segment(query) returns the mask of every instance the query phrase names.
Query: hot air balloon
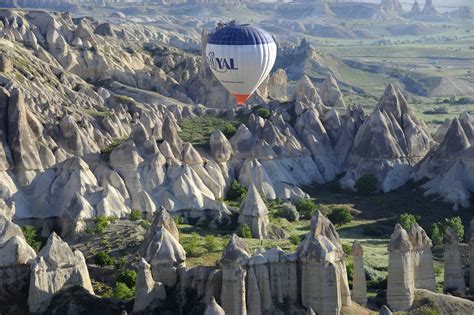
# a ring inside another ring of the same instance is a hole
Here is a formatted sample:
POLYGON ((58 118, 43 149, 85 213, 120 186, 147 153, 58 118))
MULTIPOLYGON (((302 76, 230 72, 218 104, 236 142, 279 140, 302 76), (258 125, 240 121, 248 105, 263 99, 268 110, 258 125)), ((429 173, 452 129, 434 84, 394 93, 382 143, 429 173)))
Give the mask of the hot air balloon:
POLYGON ((273 37, 266 31, 257 27, 246 24, 239 25, 232 23, 218 29, 213 33, 209 35, 206 51, 207 60, 212 72, 215 76, 230 93, 235 97, 238 104, 243 105, 268 76, 275 62, 277 52, 277 48, 273 37))

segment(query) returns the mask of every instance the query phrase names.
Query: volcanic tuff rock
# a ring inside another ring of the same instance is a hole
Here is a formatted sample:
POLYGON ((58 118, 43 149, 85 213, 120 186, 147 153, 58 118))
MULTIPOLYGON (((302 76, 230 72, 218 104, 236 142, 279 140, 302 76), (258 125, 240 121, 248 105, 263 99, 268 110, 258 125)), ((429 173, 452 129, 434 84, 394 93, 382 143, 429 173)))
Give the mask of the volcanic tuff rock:
POLYGON ((207 305, 205 310, 204 315, 225 315, 225 313, 223 309, 218 305, 215 299, 216 298, 212 298, 210 303, 207 305))
POLYGON ((410 16, 411 16, 415 17, 420 15, 421 13, 421 9, 419 4, 418 1, 415 1, 413 4, 413 5, 410 12, 410 16))
POLYGON ((177 231, 176 226, 174 222, 169 215, 166 210, 162 209, 161 214, 157 215, 147 232, 144 240, 140 248, 140 253, 143 257, 151 266, 152 278, 156 282, 162 283, 168 287, 172 287, 176 285, 179 271, 185 268, 186 253, 180 244, 177 231))
POLYGON ((145 310, 148 308, 153 308, 153 305, 165 300, 166 296, 166 292, 164 287, 162 283, 154 281, 150 268, 150 266, 143 257, 138 264, 138 270, 136 282, 135 297, 135 301, 133 311, 136 312, 140 312, 145 310))
POLYGON ((29 271, 30 265, 33 261, 36 255, 35 251, 28 245, 19 226, 12 222, 6 217, 0 214, 0 303, 1 301, 0 311, 7 313, 9 312, 8 308, 18 301, 21 304, 25 304, 29 283, 29 271))
POLYGON ((286 101, 288 97, 288 79, 285 70, 281 69, 277 69, 269 78, 266 84, 266 90, 268 98, 282 101, 286 101))
POLYGON ((342 93, 340 90, 336 80, 331 72, 329 72, 319 92, 322 100, 324 104, 328 106, 339 107, 346 107, 343 97, 342 93))
POLYGON ((463 274, 460 246, 459 241, 455 232, 452 228, 448 227, 445 232, 443 241, 444 245, 444 283, 443 288, 444 292, 459 291, 464 291, 466 287, 463 274))
POLYGON ((403 8, 399 1, 400 0, 382 0, 380 7, 382 11, 393 14, 399 14, 404 12, 403 8))
POLYGON ((389 253, 388 279, 387 284, 387 302, 392 310, 397 311, 408 310, 412 305, 414 298, 414 288, 413 266, 411 252, 412 247, 407 233, 400 224, 397 224, 391 237, 388 249, 389 253))
POLYGON ((268 210, 255 185, 252 184, 249 189, 243 202, 240 208, 240 213, 238 221, 240 225, 246 224, 250 227, 253 237, 259 239, 268 238, 270 230, 270 224, 268 216, 268 210))
POLYGON ((419 164, 414 175, 414 180, 420 180, 424 178, 430 179, 423 186, 426 190, 425 194, 438 194, 442 196, 445 201, 454 204, 454 208, 463 207, 468 207, 473 185, 472 161, 473 151, 471 145, 474 141, 473 131, 474 125, 471 116, 466 112, 457 117, 452 120, 443 140, 438 147, 433 148, 419 164))
POLYGON ((439 14, 439 13, 434 6, 432 0, 426 0, 425 3, 424 7, 422 11, 422 15, 427 16, 438 16, 439 14))
POLYGON ((11 221, 6 217, 0 214, 0 250, 2 254, 0 257, 0 266, 5 267, 21 264, 23 265, 30 264, 36 256, 35 251, 27 243, 20 227, 11 221))
POLYGON ((350 307, 351 303, 350 294, 347 277, 346 268, 343 258, 342 244, 334 227, 330 221, 318 212, 312 218, 310 231, 297 249, 298 261, 302 264, 301 277, 301 284, 302 304, 313 309, 319 314, 338 314, 345 307, 350 307))
POLYGON ((49 238, 45 246, 39 253, 31 267, 31 276, 28 303, 30 312, 37 313, 45 311, 54 295, 67 285, 77 285, 83 287, 92 294, 94 293, 83 254, 79 250, 73 251, 54 231, 49 238))
POLYGON ((409 107, 407 102, 399 88, 389 85, 373 113, 364 122, 357 132, 351 152, 348 158, 349 162, 349 170, 341 181, 343 187, 352 187, 355 182, 361 175, 369 173, 377 177, 382 190, 386 192, 397 188, 404 184, 410 178, 413 167, 430 149, 433 142, 425 123, 417 118, 413 111, 409 107))
POLYGON ((367 286, 365 273, 363 261, 363 249, 361 245, 358 241, 354 241, 352 248, 352 253, 354 264, 353 280, 352 293, 352 300, 356 302, 361 305, 367 305, 367 286))
POLYGON ((436 291, 436 277, 433 262, 433 256, 431 251, 432 243, 423 228, 421 228, 416 222, 408 229, 408 234, 412 248, 412 252, 414 279, 415 288, 420 289, 425 289, 433 291, 436 291))
POLYGON ((236 235, 234 233, 226 246, 221 259, 222 279, 221 303, 226 315, 232 315, 247 314, 246 301, 245 278, 247 273, 246 271, 246 267, 249 257, 247 246, 247 244, 236 235))

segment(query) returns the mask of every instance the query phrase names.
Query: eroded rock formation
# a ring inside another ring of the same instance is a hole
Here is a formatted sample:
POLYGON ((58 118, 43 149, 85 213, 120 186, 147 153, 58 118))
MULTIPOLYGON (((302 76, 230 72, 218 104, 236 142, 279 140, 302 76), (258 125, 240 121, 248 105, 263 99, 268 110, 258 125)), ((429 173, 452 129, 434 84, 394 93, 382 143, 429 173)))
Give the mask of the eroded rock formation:
POLYGON ((374 111, 358 130, 349 158, 349 170, 341 181, 342 185, 350 188, 360 176, 366 174, 371 174, 377 177, 381 188, 385 192, 395 189, 406 183, 410 177, 415 164, 422 159, 432 146, 433 142, 427 127, 423 121, 419 120, 409 106, 400 89, 392 85, 389 85, 374 111))
POLYGON ((335 107, 347 107, 344 101, 342 92, 340 90, 336 80, 330 71, 324 82, 320 90, 321 99, 325 105, 335 107))
POLYGON ((391 237, 388 250, 389 254, 388 279, 387 286, 387 302, 392 310, 397 311, 408 310, 412 305, 414 298, 414 288, 413 266, 411 254, 412 246, 408 234, 399 223, 397 224, 391 237))
POLYGON ((253 238, 261 239, 269 237, 270 228, 270 224, 268 216, 268 210, 255 185, 252 184, 249 189, 243 202, 240 208, 240 213, 238 221, 241 225, 245 224, 249 226, 251 230, 253 238))
POLYGON ((155 282, 159 282, 168 287, 174 287, 178 279, 178 274, 185 266, 186 254, 179 241, 176 225, 164 208, 161 214, 157 215, 147 232, 140 249, 140 254, 151 267, 152 278, 155 282))
POLYGON ((0 311, 7 313, 9 312, 8 308, 15 303, 25 304, 28 291, 30 276, 29 269, 31 264, 36 256, 35 252, 27 243, 20 227, 11 221, 6 217, 0 214, 0 302, 2 305, 0 311))
POLYGON ((415 222, 408 231, 410 242, 412 246, 412 252, 414 279, 415 288, 429 290, 435 292, 436 290, 436 279, 433 261, 433 256, 431 251, 432 243, 424 230, 415 222))
POLYGON ((221 259, 222 275, 222 281, 221 304, 226 314, 232 315, 247 314, 245 277, 247 276, 246 267, 249 257, 247 246, 244 241, 234 234, 225 248, 221 259))
POLYGON ((352 248, 352 252, 354 267, 353 277, 352 294, 352 300, 361 305, 367 305, 367 287, 365 271, 363 261, 363 249, 361 245, 358 241, 354 241, 352 248))
POLYGON ((54 231, 49 238, 45 246, 39 253, 31 267, 31 277, 28 298, 28 304, 30 312, 35 313, 39 313, 45 311, 54 295, 67 285, 73 286, 74 285, 81 286, 92 294, 94 293, 88 271, 83 254, 77 250, 73 251, 54 231))
POLYGON ((443 288, 444 292, 463 291, 466 289, 463 273, 460 246, 458 238, 455 232, 452 228, 448 227, 445 232, 444 241, 443 239, 444 247, 444 281, 443 288))

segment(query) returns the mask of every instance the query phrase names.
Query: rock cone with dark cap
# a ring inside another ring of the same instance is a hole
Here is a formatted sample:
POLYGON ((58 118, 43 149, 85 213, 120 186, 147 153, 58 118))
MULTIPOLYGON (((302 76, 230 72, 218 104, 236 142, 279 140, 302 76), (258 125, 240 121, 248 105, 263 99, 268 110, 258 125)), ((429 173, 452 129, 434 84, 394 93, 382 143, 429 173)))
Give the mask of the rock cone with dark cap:
POLYGON ((387 302, 391 309, 395 311, 401 311, 410 309, 414 300, 414 288, 413 267, 411 254, 412 246, 408 234, 399 223, 397 224, 391 237, 388 249, 389 253, 388 279, 387 284, 387 302))
POLYGON ((270 228, 270 224, 268 216, 268 210, 255 185, 252 184, 249 189, 243 202, 240 208, 240 213, 238 221, 240 225, 246 224, 250 227, 253 237, 259 239, 267 238, 269 236, 270 228))
POLYGON ((247 244, 241 239, 237 235, 233 234, 224 250, 221 260, 222 276, 221 305, 227 315, 234 315, 247 314, 246 299, 246 285, 245 287, 246 270, 249 257, 247 244))

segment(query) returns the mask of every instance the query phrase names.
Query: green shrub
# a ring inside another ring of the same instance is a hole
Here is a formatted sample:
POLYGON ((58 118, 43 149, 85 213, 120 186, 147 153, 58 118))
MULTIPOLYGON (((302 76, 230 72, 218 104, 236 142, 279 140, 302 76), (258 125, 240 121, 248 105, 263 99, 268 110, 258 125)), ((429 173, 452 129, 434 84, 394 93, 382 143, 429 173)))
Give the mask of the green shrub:
POLYGON ((182 130, 177 133, 184 142, 189 142, 193 144, 193 146, 208 146, 211 134, 217 130, 222 131, 226 137, 231 137, 236 131, 236 122, 229 121, 215 116, 197 116, 199 117, 194 117, 182 119, 178 123, 182 130))
POLYGON ((139 225, 143 227, 146 230, 148 230, 151 225, 151 223, 147 220, 143 220, 141 221, 140 221, 139 225))
POLYGON ((117 299, 123 300, 127 300, 132 299, 135 297, 135 289, 133 288, 129 288, 126 284, 121 282, 117 282, 113 293, 113 297, 117 299))
POLYGON ((430 230, 431 230, 431 239, 434 245, 441 245, 443 240, 443 235, 442 228, 439 223, 433 223, 430 230))
POLYGON ((404 213, 400 215, 400 223, 405 230, 407 230, 421 218, 419 217, 409 213, 404 213))
POLYGON ((300 237, 298 235, 294 234, 292 234, 289 238, 289 239, 291 243, 291 244, 295 245, 299 245, 301 241, 300 237))
POLYGON ((340 207, 333 209, 333 210, 329 215, 328 217, 331 222, 336 225, 339 226, 349 223, 352 221, 352 215, 350 211, 347 207, 340 207))
POLYGON ((204 247, 207 251, 209 253, 215 251, 220 248, 220 243, 218 239, 213 235, 206 235, 206 237, 204 239, 204 247))
POLYGON ((183 247, 187 254, 192 257, 195 256, 199 253, 199 245, 200 237, 198 233, 197 232, 193 232, 183 243, 183 247))
POLYGON ((38 237, 36 228, 30 225, 27 225, 22 227, 23 234, 25 238, 27 243, 37 252, 39 252, 42 246, 42 242, 39 237, 38 237))
POLYGON ((107 217, 107 216, 102 215, 95 218, 95 231, 100 234, 104 233, 106 229, 109 224, 113 219, 107 217))
POLYGON ((233 180, 229 189, 227 193, 227 198, 228 200, 239 201, 239 202, 243 200, 244 199, 248 189, 244 186, 241 185, 237 180, 233 180))
POLYGON ((296 208, 299 214, 305 218, 309 219, 316 212, 317 208, 316 204, 310 199, 300 198, 296 204, 296 208))
POLYGON ((352 261, 346 264, 346 268, 349 284, 352 288, 353 275, 354 271, 354 265, 352 261))
POLYGON ((234 126, 236 125, 228 124, 224 126, 223 126, 221 130, 222 133, 228 138, 232 137, 236 132, 237 130, 238 129, 234 126))
POLYGON ((134 209, 132 209, 130 216, 130 220, 135 221, 137 221, 141 219, 142 217, 140 210, 134 209))
POLYGON ((100 251, 95 255, 94 260, 96 265, 101 266, 101 267, 114 265, 114 260, 110 255, 108 251, 100 251))
POLYGON ((343 243, 342 246, 343 251, 346 255, 350 256, 348 255, 351 255, 352 251, 352 246, 348 244, 343 243))
POLYGON ((258 110, 257 109, 256 115, 262 117, 260 118, 269 119, 271 117, 271 113, 272 114, 270 109, 262 108, 258 110))
POLYGON ((459 240, 462 241, 464 236, 464 227, 461 219, 458 215, 457 217, 449 218, 450 219, 446 218, 445 221, 444 228, 451 227, 455 232, 459 240))
POLYGON ((117 277, 117 282, 120 282, 125 284, 130 288, 134 288, 136 283, 137 274, 134 270, 128 269, 127 270, 123 270, 117 277))
POLYGON ((252 238, 252 233, 250 227, 246 224, 242 224, 244 225, 240 225, 239 229, 239 233, 238 233, 240 237, 247 238, 252 238))
POLYGON ((368 195, 374 193, 378 191, 378 181, 377 179, 374 175, 370 174, 364 174, 356 181, 355 186, 354 186, 358 193, 362 194, 363 195, 368 195))
POLYGON ((459 240, 462 240, 464 236, 464 227, 461 218, 458 216, 451 218, 445 218, 444 221, 432 224, 431 229, 431 237, 433 244, 437 245, 441 245, 443 240, 445 230, 449 227, 453 229, 457 236, 459 240))
POLYGON ((116 270, 120 270, 124 271, 127 263, 127 261, 125 257, 121 257, 119 258, 114 260, 114 267, 116 270))
POLYGON ((290 203, 284 203, 281 208, 278 212, 278 215, 284 218, 291 222, 295 222, 299 220, 299 214, 295 206, 290 203))
POLYGON ((435 275, 439 277, 440 276, 442 275, 444 270, 443 267, 439 266, 437 266, 433 269, 435 270, 435 275))

